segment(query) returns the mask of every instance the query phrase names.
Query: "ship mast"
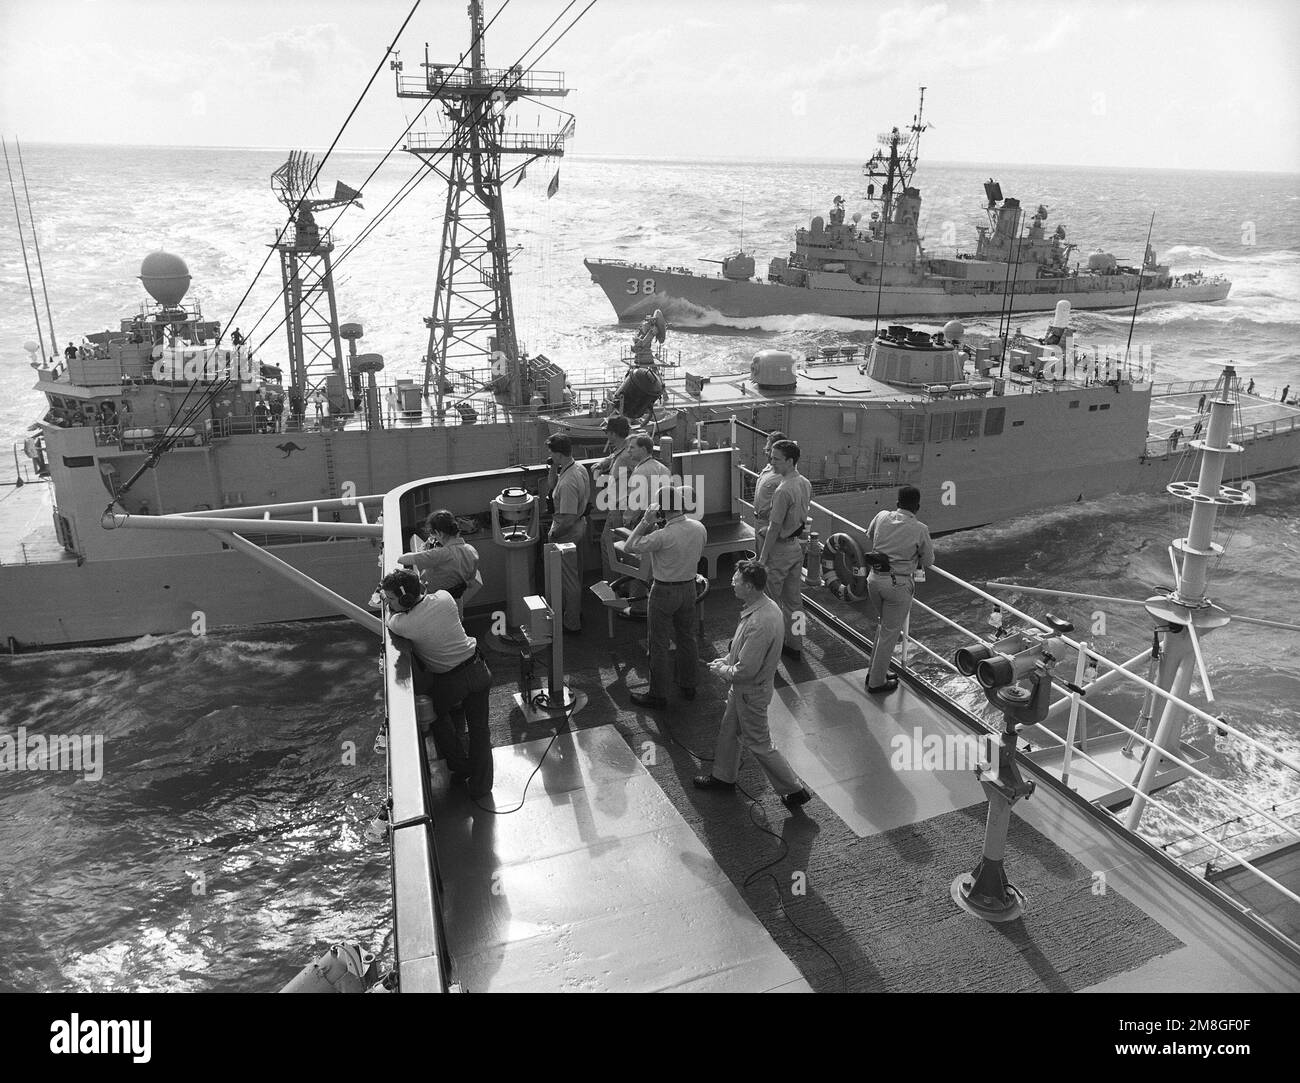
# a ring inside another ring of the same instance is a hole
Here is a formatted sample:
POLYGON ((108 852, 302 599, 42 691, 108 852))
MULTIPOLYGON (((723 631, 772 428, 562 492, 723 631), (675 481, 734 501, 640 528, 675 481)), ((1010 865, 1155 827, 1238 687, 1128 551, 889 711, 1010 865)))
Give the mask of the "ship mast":
POLYGON ((291 150, 288 160, 272 174, 272 188, 290 214, 290 220, 273 247, 280 253, 286 331, 291 372, 291 386, 305 401, 318 389, 328 399, 332 413, 351 414, 361 391, 354 380, 351 389, 344 368, 331 259, 334 246, 330 228, 320 229, 314 216, 322 211, 360 204, 361 193, 338 181, 332 198, 308 198, 316 190, 319 168, 313 155, 291 150))
POLYGON ((426 43, 423 75, 404 77, 400 60, 393 61, 397 96, 440 101, 448 124, 448 130, 413 134, 404 150, 423 158, 448 184, 432 313, 425 321, 429 331, 424 387, 425 397, 433 386, 438 416, 444 413, 443 398, 447 369, 491 361, 497 398, 510 408, 528 405, 528 382, 517 344, 501 186, 538 158, 563 156, 565 139, 575 130, 572 116, 556 133, 506 134, 506 111, 520 97, 565 96, 568 92, 561 72, 525 71, 519 64, 503 70, 485 67, 482 3, 470 0, 471 43, 469 64, 431 62, 426 43), (502 173, 502 156, 513 156, 519 163, 502 173))
POLYGON ((874 182, 868 191, 868 199, 875 198, 872 189, 876 180, 882 180, 879 198, 883 223, 892 221, 895 200, 910 184, 918 163, 920 135, 929 127, 922 122, 925 86, 920 88, 920 102, 911 124, 903 129, 895 127, 889 132, 880 134, 877 141, 880 145, 863 168, 863 174, 874 182), (905 139, 903 131, 910 133, 905 139))

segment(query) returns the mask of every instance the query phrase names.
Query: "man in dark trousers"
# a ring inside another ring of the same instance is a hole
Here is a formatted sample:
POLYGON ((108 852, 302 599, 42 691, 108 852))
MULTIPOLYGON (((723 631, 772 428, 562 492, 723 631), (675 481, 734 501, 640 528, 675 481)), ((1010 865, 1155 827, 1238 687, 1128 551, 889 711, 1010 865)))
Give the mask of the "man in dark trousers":
POLYGON ((437 714, 431 728, 437 750, 446 759, 453 781, 467 781, 471 798, 487 796, 493 786, 493 764, 488 717, 492 676, 474 638, 467 635, 460 621, 456 600, 445 590, 427 593, 417 573, 404 569, 387 574, 380 587, 388 613, 387 626, 394 633, 410 641, 414 656, 413 681, 416 693, 430 696, 437 714), (468 755, 459 731, 463 724, 468 729, 468 755))
POLYGON ((670 632, 676 643, 675 680, 683 699, 694 700, 698 651, 696 628, 696 570, 708 537, 703 523, 686 515, 694 504, 694 492, 686 487, 664 489, 656 503, 644 513, 625 545, 626 551, 652 559, 653 578, 648 607, 648 630, 651 680, 647 691, 631 693, 632 703, 657 709, 667 707, 670 632))
POLYGON ((869 613, 878 626, 874 636, 870 670, 865 683, 870 694, 888 693, 898 686, 898 678, 889 675, 890 660, 907 619, 914 591, 913 575, 918 568, 929 569, 934 564, 934 550, 927 526, 915 517, 920 505, 920 492, 915 486, 905 485, 899 489, 896 510, 879 512, 866 530, 871 550, 888 557, 889 571, 877 571, 874 566, 868 577, 869 613))

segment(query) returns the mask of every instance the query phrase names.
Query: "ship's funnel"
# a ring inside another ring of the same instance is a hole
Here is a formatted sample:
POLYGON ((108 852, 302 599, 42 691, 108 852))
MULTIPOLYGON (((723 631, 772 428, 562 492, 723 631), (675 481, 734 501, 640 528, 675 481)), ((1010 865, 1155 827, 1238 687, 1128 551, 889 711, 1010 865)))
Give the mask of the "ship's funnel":
POLYGON ((181 257, 159 250, 146 256, 142 262, 139 277, 145 289, 156 302, 165 307, 173 308, 178 306, 188 290, 191 280, 187 265, 181 257))

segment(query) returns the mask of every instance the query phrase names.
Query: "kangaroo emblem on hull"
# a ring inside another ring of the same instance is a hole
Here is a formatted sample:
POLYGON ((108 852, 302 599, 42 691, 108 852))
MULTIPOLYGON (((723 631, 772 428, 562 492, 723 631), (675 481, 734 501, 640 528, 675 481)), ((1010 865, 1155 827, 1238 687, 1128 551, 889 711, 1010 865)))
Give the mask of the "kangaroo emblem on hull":
POLYGON ((288 458, 294 451, 302 451, 307 450, 290 441, 276 446, 277 450, 284 451, 284 458, 288 458))

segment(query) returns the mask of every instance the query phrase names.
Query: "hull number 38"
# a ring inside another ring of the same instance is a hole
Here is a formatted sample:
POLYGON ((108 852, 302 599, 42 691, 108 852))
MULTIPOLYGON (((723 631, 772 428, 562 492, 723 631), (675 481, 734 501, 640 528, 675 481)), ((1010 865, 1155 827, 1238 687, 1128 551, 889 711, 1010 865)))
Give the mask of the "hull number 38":
POLYGON ((649 295, 654 293, 656 286, 654 278, 646 278, 642 279, 628 278, 626 281, 626 293, 629 295, 636 295, 640 293, 649 295))

